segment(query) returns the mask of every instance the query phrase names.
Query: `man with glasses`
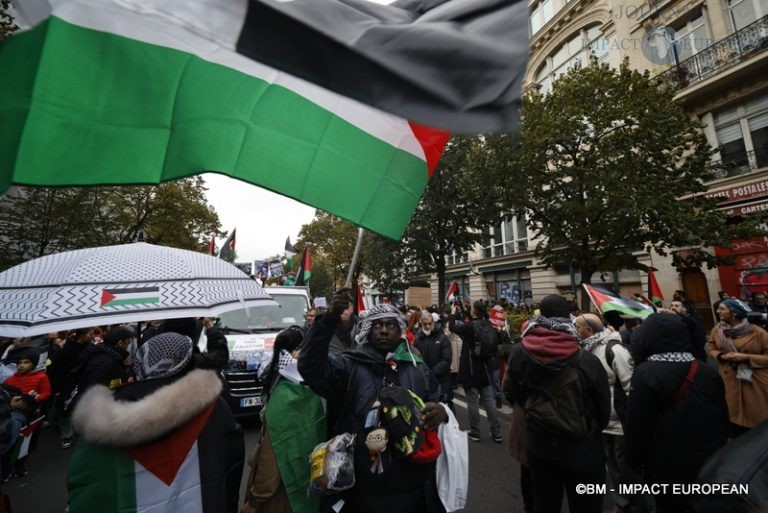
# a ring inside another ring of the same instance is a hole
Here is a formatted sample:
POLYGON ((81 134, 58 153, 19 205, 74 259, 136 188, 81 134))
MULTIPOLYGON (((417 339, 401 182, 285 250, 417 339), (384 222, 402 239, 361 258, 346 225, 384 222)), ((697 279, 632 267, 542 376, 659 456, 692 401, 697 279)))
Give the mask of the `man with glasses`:
POLYGON ((606 329, 600 317, 591 313, 577 315, 574 323, 584 349, 597 357, 602 364, 607 374, 611 397, 610 421, 602 433, 603 442, 607 460, 607 467, 613 490, 612 494, 616 512, 644 511, 637 502, 645 499, 638 495, 628 495, 619 493, 619 484, 640 482, 626 462, 623 424, 626 420, 626 399, 629 393, 633 367, 629 351, 620 343, 621 337, 617 332, 606 329))

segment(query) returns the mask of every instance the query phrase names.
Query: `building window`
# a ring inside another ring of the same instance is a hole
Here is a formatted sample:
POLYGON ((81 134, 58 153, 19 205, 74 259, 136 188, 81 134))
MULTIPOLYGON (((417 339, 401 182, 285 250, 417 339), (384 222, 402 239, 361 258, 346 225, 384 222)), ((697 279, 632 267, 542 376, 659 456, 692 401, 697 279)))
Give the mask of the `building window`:
POLYGON ((463 253, 454 253, 446 256, 446 265, 451 265, 465 263, 469 262, 469 255, 468 251, 463 253))
POLYGON ((586 66, 589 62, 590 55, 594 55, 601 63, 608 58, 609 43, 602 35, 598 25, 593 25, 580 31, 547 57, 545 62, 536 73, 535 80, 539 87, 540 94, 545 94, 550 90, 554 80, 575 66, 586 66))
POLYGON ((711 45, 713 41, 710 39, 701 5, 686 17, 689 21, 678 24, 674 27, 676 31, 676 36, 672 43, 673 52, 666 53, 671 59, 670 64, 678 63, 691 57, 711 45))
POLYGON ((555 13, 554 6, 554 0, 543 0, 536 5, 532 11, 529 18, 529 33, 531 36, 537 33, 547 22, 553 18, 555 13))
POLYGON ((715 131, 722 161, 728 175, 741 174, 750 170, 768 166, 768 94, 754 100, 730 109, 714 112, 715 131))
POLYGON ((729 21, 734 32, 742 29, 766 15, 768 15, 768 0, 727 0, 729 21))
POLYGON ((502 223, 491 227, 488 232, 489 236, 487 244, 483 249, 483 254, 484 258, 488 258, 509 255, 528 250, 528 239, 526 223, 524 214, 519 216, 513 216, 507 220, 502 221, 502 223))

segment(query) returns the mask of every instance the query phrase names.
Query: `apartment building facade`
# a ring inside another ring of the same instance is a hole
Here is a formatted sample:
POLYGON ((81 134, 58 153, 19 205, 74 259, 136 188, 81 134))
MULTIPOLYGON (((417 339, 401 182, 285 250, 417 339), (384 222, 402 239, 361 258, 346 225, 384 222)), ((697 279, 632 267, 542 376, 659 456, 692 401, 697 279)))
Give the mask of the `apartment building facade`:
MULTIPOLYGON (((543 93, 552 87, 553 80, 572 66, 587 64, 590 55, 617 68, 626 57, 632 67, 678 85, 677 97, 689 113, 704 122, 706 136, 725 165, 722 174, 708 184, 709 194, 718 198, 718 206, 735 220, 768 209, 768 0, 534 0, 529 3, 530 52, 525 87, 538 87, 543 93)), ((572 296, 580 277, 568 268, 544 269, 533 254, 536 242, 530 238, 521 219, 516 218, 489 228, 489 243, 464 254, 449 257, 447 281, 456 280, 466 297, 527 299, 531 303, 552 292, 572 296)), ((755 290, 768 290, 768 234, 746 241, 736 241, 732 250, 708 249, 735 256, 735 264, 713 270, 672 267, 672 259, 655 254, 640 255, 641 262, 658 268, 656 275, 667 301, 676 289, 684 290, 707 320, 712 318, 710 306, 717 298, 716 291, 725 290, 737 298, 755 290)), ((636 271, 597 273, 592 282, 616 285, 625 293, 647 290, 647 275, 636 271)), ((433 275, 433 298, 436 303, 436 280, 433 275)))

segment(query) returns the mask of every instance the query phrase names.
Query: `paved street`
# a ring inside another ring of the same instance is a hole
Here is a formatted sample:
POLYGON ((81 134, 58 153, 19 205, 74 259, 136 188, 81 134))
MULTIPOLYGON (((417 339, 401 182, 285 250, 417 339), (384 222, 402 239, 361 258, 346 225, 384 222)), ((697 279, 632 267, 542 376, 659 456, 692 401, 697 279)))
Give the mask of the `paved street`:
MULTIPOLYGON (((28 460, 29 476, 11 480, 1 488, 11 497, 15 511, 21 513, 61 513, 65 510, 67 498, 65 478, 67 461, 71 451, 59 451, 57 433, 52 427, 47 426, 42 429, 38 448, 28 460)), ((470 442, 470 480, 468 504, 465 511, 494 513, 522 511, 522 502, 517 485, 519 481, 519 469, 517 463, 507 454, 506 445, 493 443, 488 436, 488 430, 486 422, 481 428, 484 439, 479 443, 470 442)), ((259 432, 258 423, 252 420, 243 422, 246 438, 247 455, 251 453, 259 432)), ((467 427, 466 409, 460 401, 456 411, 463 429, 467 427)), ((509 431, 510 409, 506 406, 502 412, 504 435, 509 431)), ((243 481, 248 477, 245 469, 243 481)))

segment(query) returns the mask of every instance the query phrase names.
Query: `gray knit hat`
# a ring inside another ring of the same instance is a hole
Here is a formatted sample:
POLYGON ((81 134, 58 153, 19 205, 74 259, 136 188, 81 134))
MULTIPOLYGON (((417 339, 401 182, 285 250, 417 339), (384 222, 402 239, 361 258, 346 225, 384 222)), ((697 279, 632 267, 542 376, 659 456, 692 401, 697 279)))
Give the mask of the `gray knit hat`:
POLYGON ((167 332, 152 337, 138 349, 135 356, 134 370, 137 381, 169 377, 179 373, 186 367, 192 356, 193 348, 191 339, 186 336, 172 332, 167 332))

